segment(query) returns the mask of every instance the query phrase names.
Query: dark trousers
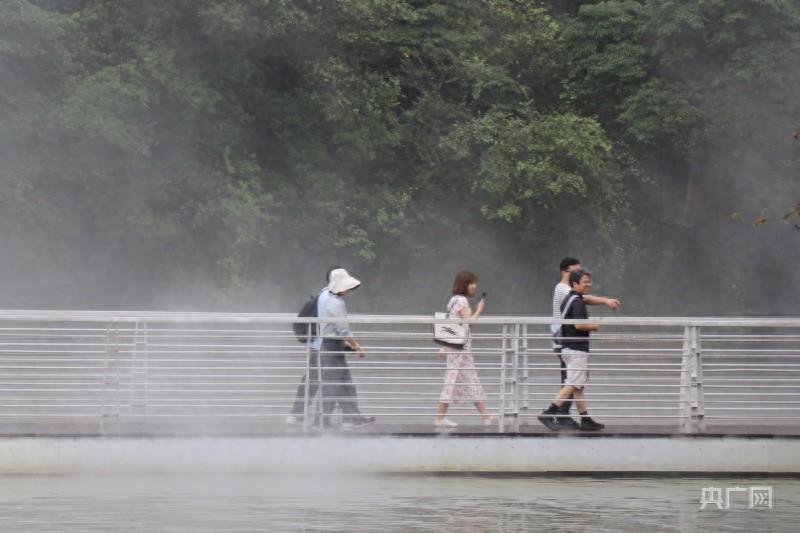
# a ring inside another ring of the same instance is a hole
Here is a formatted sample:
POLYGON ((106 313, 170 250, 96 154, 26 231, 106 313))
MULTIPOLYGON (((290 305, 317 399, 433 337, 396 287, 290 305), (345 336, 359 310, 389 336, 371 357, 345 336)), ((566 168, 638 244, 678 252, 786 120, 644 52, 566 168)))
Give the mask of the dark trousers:
POLYGON ((295 400, 292 410, 292 414, 302 414, 305 400, 305 385, 309 384, 309 399, 319 392, 322 398, 324 416, 332 413, 335 406, 338 402, 344 416, 348 416, 360 414, 357 402, 357 393, 346 361, 344 341, 335 340, 325 340, 322 344, 320 353, 313 349, 310 356, 309 371, 310 379, 303 377, 297 391, 295 400), (322 382, 320 384, 319 373, 319 366, 321 366, 322 382))
POLYGON ((311 377, 308 396, 309 402, 312 401, 319 388, 318 365, 319 352, 315 350, 311 350, 309 356, 309 374, 303 376, 297 390, 295 400, 290 414, 297 415, 301 415, 304 413, 305 393, 305 388, 308 382, 309 375, 311 377))
MULTIPOLYGON (((564 385, 566 381, 567 377, 567 367, 560 354, 560 349, 557 349, 556 352, 559 358, 561 369, 561 384, 564 385)), ((574 392, 561 406, 560 411, 561 413, 568 414, 571 408, 572 402, 574 398, 574 392)))

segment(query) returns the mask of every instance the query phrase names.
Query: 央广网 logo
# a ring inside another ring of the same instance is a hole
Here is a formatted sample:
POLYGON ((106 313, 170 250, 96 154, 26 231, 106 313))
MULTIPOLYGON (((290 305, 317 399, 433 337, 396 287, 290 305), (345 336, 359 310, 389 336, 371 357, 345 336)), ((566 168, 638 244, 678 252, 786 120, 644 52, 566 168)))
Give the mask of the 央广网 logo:
POLYGON ((747 499, 747 509, 773 509, 773 490, 771 486, 752 486, 748 488, 738 486, 734 487, 721 488, 721 487, 703 487, 701 491, 700 509, 703 510, 710 505, 714 505, 719 509, 725 510, 730 509, 732 501, 735 499, 733 495, 737 493, 743 493, 749 496, 747 499))

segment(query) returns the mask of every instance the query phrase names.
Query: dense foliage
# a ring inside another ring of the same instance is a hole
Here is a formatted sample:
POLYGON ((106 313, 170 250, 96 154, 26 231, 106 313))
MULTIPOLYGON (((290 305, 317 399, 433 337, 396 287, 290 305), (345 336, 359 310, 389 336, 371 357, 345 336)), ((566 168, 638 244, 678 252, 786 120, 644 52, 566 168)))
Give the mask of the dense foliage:
POLYGON ((800 10, 793 0, 432 1, 412 0, 5 0, 0 3, 0 217, 5 307, 59 307, 293 309, 317 286, 329 265, 344 264, 366 281, 355 308, 383 312, 428 312, 443 299, 455 269, 473 268, 495 296, 494 312, 545 313, 561 255, 577 255, 595 270, 599 290, 620 294, 629 313, 790 313, 786 287, 797 288, 800 241, 795 204, 799 197, 800 141, 792 137, 800 127, 800 10))

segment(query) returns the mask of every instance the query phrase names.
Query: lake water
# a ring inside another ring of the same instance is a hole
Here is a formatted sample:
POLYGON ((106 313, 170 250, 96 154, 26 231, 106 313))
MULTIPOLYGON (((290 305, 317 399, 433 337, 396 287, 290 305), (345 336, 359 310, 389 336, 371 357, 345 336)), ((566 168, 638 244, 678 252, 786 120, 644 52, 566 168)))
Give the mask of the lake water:
POLYGON ((800 480, 791 478, 493 477, 489 476, 383 475, 353 477, 275 476, 19 476, 0 476, 0 531, 92 532, 97 531, 144 532, 345 531, 655 531, 797 531, 800 514, 800 480), (748 494, 734 491, 730 510, 719 510, 712 504, 700 511, 702 487, 723 488, 767 486, 773 487, 773 509, 747 509, 748 494))

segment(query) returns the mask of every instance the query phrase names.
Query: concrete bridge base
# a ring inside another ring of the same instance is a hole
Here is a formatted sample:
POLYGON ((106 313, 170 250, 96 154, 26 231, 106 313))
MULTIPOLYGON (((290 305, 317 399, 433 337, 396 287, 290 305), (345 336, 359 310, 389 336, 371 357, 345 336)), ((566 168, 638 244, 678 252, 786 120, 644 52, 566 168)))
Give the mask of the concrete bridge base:
POLYGON ((143 437, 129 436, 107 437, 5 437, 0 440, 0 474, 107 474, 130 473, 322 473, 327 472, 370 473, 497 473, 520 474, 571 473, 602 474, 767 474, 800 475, 800 438, 796 436, 720 435, 647 435, 643 434, 539 435, 459 434, 449 435, 367 434, 282 435, 235 437, 143 437))

